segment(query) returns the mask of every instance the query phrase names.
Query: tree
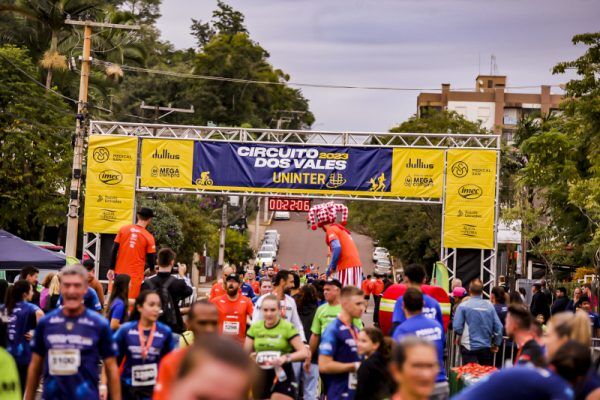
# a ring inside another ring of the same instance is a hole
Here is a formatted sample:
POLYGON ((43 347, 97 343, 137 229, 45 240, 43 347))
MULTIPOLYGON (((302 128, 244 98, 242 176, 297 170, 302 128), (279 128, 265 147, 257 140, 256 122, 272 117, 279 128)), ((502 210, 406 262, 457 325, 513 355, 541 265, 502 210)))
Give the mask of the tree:
POLYGON ((157 250, 161 247, 170 247, 177 253, 185 238, 182 229, 182 223, 174 214, 172 210, 162 201, 157 198, 155 199, 139 198, 137 202, 138 207, 147 207, 152 209, 154 213, 154 218, 148 230, 154 235, 156 243, 157 250))
MULTIPOLYGON (((366 202, 351 202, 350 207, 350 224, 353 229, 366 234, 376 239, 404 264, 416 262, 429 266, 440 259, 441 213, 441 205, 421 205, 366 202)), ((394 132, 440 133, 486 133, 485 129, 481 128, 480 124, 471 122, 454 112, 442 111, 431 111, 420 117, 414 116, 389 131, 394 132)))
POLYGON ((0 144, 0 226, 17 234, 33 237, 42 237, 46 226, 57 226, 64 222, 64 216, 67 205, 66 191, 68 187, 70 172, 70 162, 72 158, 71 137, 74 116, 60 97, 41 88, 36 81, 40 76, 26 50, 11 46, 2 46, 0 52, 0 144))
POLYGON ((203 22, 192 18, 192 23, 191 28, 192 34, 196 39, 199 48, 203 47, 211 41, 216 34, 233 35, 240 33, 248 33, 247 29, 244 24, 244 16, 241 12, 237 11, 222 1, 218 0, 217 5, 217 10, 214 10, 212 15, 213 19, 208 22, 203 22))

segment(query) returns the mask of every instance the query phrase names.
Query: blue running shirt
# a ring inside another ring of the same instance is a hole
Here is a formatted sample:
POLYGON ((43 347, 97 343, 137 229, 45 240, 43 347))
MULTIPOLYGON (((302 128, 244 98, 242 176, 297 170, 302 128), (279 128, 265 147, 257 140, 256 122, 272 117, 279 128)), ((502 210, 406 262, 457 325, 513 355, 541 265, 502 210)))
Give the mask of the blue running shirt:
POLYGON ((444 353, 445 338, 442 325, 435 320, 429 318, 422 314, 420 314, 409 318, 396 328, 392 336, 395 342, 400 342, 405 336, 416 336, 433 343, 435 345, 437 352, 440 371, 436 379, 436 382, 446 382, 446 378, 443 359, 444 353))
POLYGON ((31 360, 31 350, 29 341, 25 339, 25 334, 36 327, 36 312, 41 309, 34 304, 24 301, 16 303, 9 317, 8 328, 8 338, 6 350, 13 356, 17 365, 28 365, 31 360))
MULTIPOLYGON (((355 325, 350 326, 354 331, 353 335, 348 328, 339 318, 335 318, 329 324, 321 336, 321 340, 319 348, 319 354, 333 357, 334 361, 345 363, 359 362, 360 358, 358 354, 356 340, 359 330, 355 325)), ((328 400, 336 400, 340 399, 349 400, 353 400, 356 389, 356 373, 331 374, 327 374, 323 375, 328 400)))
POLYGON ((115 298, 113 302, 111 304, 109 309, 109 313, 108 320, 110 324, 111 319, 118 319, 121 324, 124 322, 125 316, 125 304, 122 299, 119 298, 115 298))
MULTIPOLYGON (((439 302, 427 294, 423 294, 423 298, 424 304, 422 312, 426 317, 439 322, 443 326, 442 314, 439 302)), ((407 320, 402 307, 403 305, 403 295, 397 299, 395 304, 392 318, 392 322, 401 324, 407 320)))
MULTIPOLYGON (((136 389, 148 398, 151 398, 158 371, 158 365, 161 359, 167 354, 176 348, 176 343, 173 336, 171 328, 164 324, 159 322, 156 323, 156 329, 154 333, 152 343, 148 343, 149 347, 145 360, 142 357, 142 349, 140 343, 138 328, 138 321, 131 321, 122 325, 114 334, 114 338, 118 351, 118 361, 121 366, 122 363, 121 383, 136 389)), ((144 336, 147 340, 150 333, 150 328, 144 331, 144 336)))
MULTIPOLYGON (((102 305, 95 290, 89 287, 84 297, 83 301, 84 305, 87 309, 94 310, 100 312, 102 309, 102 305)), ((57 303, 57 307, 62 306, 62 295, 60 295, 57 303)))
POLYGON ((61 309, 57 309, 48 314, 40 320, 36 329, 32 345, 32 350, 44 359, 44 382, 42 399, 99 399, 98 386, 100 374, 99 366, 100 360, 116 356, 116 351, 109 326, 105 318, 96 312, 86 309, 77 317, 66 317, 61 309))

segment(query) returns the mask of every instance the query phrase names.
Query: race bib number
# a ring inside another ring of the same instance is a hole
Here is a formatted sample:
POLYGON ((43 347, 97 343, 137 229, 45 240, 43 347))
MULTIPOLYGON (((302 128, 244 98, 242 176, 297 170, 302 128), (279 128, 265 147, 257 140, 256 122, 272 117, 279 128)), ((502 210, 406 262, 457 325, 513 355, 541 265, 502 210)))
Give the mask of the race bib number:
POLYGON ((256 360, 257 364, 263 369, 272 369, 273 367, 272 365, 268 365, 267 363, 280 357, 282 352, 278 351, 263 351, 257 353, 256 360))
POLYGON ((50 349, 48 353, 48 363, 50 375, 57 376, 77 375, 81 360, 80 355, 80 350, 76 349, 50 349))
POLYGON ((234 335, 238 335, 239 334, 240 324, 239 322, 225 321, 224 320, 223 329, 223 333, 228 334, 234 335))
POLYGON ((357 373, 355 372, 350 372, 348 378, 348 388, 351 390, 356 390, 357 386, 357 381, 358 383, 357 377, 357 373))
POLYGON ((156 384, 157 370, 157 363, 149 364, 142 365, 132 366, 132 386, 148 386, 156 384))

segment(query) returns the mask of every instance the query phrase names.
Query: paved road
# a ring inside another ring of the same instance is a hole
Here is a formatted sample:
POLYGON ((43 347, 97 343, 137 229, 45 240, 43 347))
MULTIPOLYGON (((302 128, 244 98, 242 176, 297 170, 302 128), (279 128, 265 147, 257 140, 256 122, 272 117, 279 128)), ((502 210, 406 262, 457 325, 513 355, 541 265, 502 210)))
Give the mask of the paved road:
MULTIPOLYGON (((300 266, 304 263, 308 264, 312 262, 319 266, 321 273, 325 271, 328 250, 325 241, 324 231, 321 229, 314 231, 307 228, 306 219, 306 213, 291 213, 291 220, 287 221, 273 221, 272 225, 266 229, 276 229, 281 235, 280 246, 277 263, 284 268, 290 268, 294 263, 300 266)), ((365 275, 372 273, 374 265, 371 260, 373 249, 372 240, 366 236, 353 233, 352 236, 357 246, 359 252, 365 275)))

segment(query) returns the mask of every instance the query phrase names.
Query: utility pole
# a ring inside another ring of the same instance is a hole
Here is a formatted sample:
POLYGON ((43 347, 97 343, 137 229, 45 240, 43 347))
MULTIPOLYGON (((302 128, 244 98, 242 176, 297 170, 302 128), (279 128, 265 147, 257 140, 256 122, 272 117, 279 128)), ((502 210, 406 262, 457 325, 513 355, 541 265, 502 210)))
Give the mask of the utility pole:
POLYGON ((91 45, 92 27, 137 30, 141 27, 137 25, 131 25, 102 23, 90 21, 80 21, 67 19, 64 24, 83 26, 84 30, 83 50, 77 114, 76 119, 76 133, 73 158, 73 163, 72 176, 69 195, 69 201, 67 217, 67 232, 65 250, 67 256, 76 257, 79 217, 79 212, 83 157, 85 133, 85 126, 87 113, 88 91, 88 86, 91 63, 91 45))
POLYGON ((226 236, 226 232, 228 224, 227 211, 228 204, 228 200, 227 196, 224 196, 223 200, 221 225, 220 238, 218 257, 218 267, 222 268, 224 265, 224 256, 226 236))
POLYGON ((259 234, 260 225, 261 211, 261 198, 257 196, 257 210, 255 222, 255 234, 254 241, 255 247, 258 252, 259 248, 260 239, 259 234))
MULTIPOLYGON (((143 100, 140 106, 141 110, 154 110, 154 123, 157 124, 160 119, 174 112, 185 113, 194 113, 195 111, 193 105, 188 109, 176 108, 171 107, 171 103, 166 107, 157 105, 153 106, 146 105, 143 100), (159 112, 167 112, 164 114, 159 116, 159 112)), ((153 127, 153 135, 156 136, 157 127, 153 127)))

